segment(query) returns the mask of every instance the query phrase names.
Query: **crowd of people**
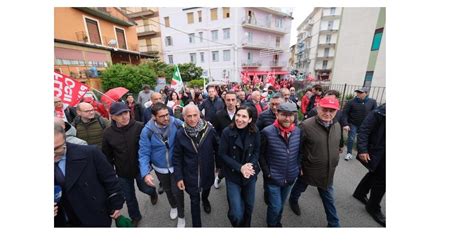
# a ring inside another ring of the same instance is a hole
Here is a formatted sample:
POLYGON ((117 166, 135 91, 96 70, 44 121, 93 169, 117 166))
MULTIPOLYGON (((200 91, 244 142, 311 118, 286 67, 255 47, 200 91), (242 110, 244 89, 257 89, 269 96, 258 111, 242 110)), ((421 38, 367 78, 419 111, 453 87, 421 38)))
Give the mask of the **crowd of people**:
POLYGON ((368 88, 356 89, 357 96, 340 107, 339 92, 332 90, 324 91, 320 84, 305 90, 300 100, 290 82, 278 87, 242 87, 238 84, 200 88, 187 88, 180 93, 167 86, 155 92, 146 84, 136 97, 132 94, 125 95, 122 101, 115 102, 104 112, 99 102, 85 98, 75 107, 65 107, 59 98, 55 97, 54 145, 55 185, 61 188, 61 197, 54 205, 55 227, 87 227, 91 226, 110 227, 112 219, 122 217, 120 211, 125 203, 133 226, 138 227, 142 218, 136 194, 135 182, 139 191, 148 195, 152 205, 156 205, 159 194, 165 193, 170 207, 169 218, 176 221, 177 228, 189 225, 185 220, 184 191, 190 197, 192 226, 201 228, 201 207, 208 215, 212 208, 209 196, 213 185, 217 190, 225 180, 229 221, 233 227, 251 227, 259 172, 263 178, 264 201, 267 205, 266 223, 268 227, 283 227, 281 220, 286 199, 295 215, 301 215, 298 199, 308 186, 316 187, 323 203, 328 227, 340 227, 335 200, 333 178, 345 143, 344 131, 348 136, 345 160, 353 159, 353 142, 357 138, 357 159, 369 169, 352 195, 365 205, 369 215, 381 225, 385 227, 385 217, 380 206, 385 190, 385 103, 378 107, 376 101, 368 97, 368 88))

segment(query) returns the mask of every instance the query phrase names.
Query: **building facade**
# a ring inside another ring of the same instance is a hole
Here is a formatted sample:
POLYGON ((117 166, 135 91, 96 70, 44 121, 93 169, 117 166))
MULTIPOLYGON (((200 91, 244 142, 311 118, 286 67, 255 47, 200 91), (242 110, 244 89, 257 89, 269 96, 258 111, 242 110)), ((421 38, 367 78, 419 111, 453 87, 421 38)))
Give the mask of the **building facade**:
POLYGON ((331 7, 329 8, 313 8, 312 13, 299 25, 296 48, 297 59, 296 57, 296 69, 304 75, 313 77, 316 81, 326 81, 330 79, 332 72, 340 23, 340 19, 342 8, 331 7))
POLYGON ((242 73, 247 73, 252 80, 255 75, 262 79, 270 72, 280 75, 288 74, 289 45, 292 16, 276 8, 218 7, 192 7, 190 8, 160 8, 160 20, 161 24, 164 61, 169 64, 194 63, 204 69, 204 74, 209 80, 240 81, 242 73))
POLYGON ((98 74, 107 67, 109 63, 139 64, 141 57, 138 48, 138 42, 135 23, 126 16, 120 9, 112 7, 100 8, 76 7, 58 7, 53 10, 55 15, 54 22, 54 67, 55 71, 70 76, 95 88, 100 89, 100 81, 98 78, 98 74))
POLYGON ((122 11, 137 24, 136 28, 138 40, 138 48, 141 54, 145 54, 159 59, 163 62, 162 52, 163 54, 161 35, 161 27, 159 24, 159 9, 151 7, 121 7, 122 11))
POLYGON ((370 87, 385 87, 386 83, 385 76, 386 58, 385 51, 386 47, 385 22, 385 8, 378 8, 344 8, 342 13, 340 30, 335 62, 331 82, 340 84, 344 83, 370 87))

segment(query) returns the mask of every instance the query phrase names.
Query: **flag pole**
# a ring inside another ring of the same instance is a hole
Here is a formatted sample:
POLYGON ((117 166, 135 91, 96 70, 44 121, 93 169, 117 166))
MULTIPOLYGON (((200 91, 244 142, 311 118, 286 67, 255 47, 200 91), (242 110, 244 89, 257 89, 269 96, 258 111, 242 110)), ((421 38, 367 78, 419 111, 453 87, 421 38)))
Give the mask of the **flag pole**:
POLYGON ((96 89, 92 88, 91 89, 99 93, 104 96, 105 96, 110 99, 114 102, 118 102, 109 96, 96 89))

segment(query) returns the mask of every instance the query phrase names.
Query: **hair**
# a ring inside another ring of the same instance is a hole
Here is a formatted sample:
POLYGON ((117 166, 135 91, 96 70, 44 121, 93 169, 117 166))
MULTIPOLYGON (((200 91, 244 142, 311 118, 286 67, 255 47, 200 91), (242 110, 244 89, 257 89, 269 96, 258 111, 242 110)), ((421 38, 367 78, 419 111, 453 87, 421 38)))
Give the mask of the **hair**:
POLYGON ((208 89, 213 88, 216 90, 217 93, 217 89, 218 90, 216 86, 212 85, 210 85, 206 87, 206 90, 210 90, 208 89))
POLYGON ((312 88, 314 89, 322 92, 323 90, 321 85, 316 85, 312 88))
POLYGON ((60 134, 63 135, 64 139, 66 137, 64 128, 63 128, 61 124, 56 121, 54 123, 54 135, 60 134))
POLYGON ((194 108, 195 109, 199 112, 199 109, 197 105, 193 104, 187 104, 183 109, 182 111, 182 115, 185 116, 187 112, 190 108, 194 108))
POLYGON ((153 116, 157 116, 155 115, 160 111, 164 109, 168 110, 167 106, 164 104, 160 102, 157 103, 151 106, 151 112, 153 116))
POLYGON ((151 89, 149 85, 147 84, 143 84, 143 89, 151 89))
POLYGON ((177 100, 180 100, 179 94, 177 93, 178 92, 172 91, 170 95, 169 100, 173 100, 173 96, 172 98, 173 94, 176 94, 177 98, 177 100))
POLYGON ((327 92, 326 90, 325 96, 329 95, 333 95, 337 97, 335 98, 339 98, 340 94, 339 91, 335 90, 328 90, 327 92))
POLYGON ((275 91, 275 88, 273 86, 269 86, 267 90, 270 90, 275 91))
POLYGON ((272 95, 271 99, 280 99, 282 97, 280 93, 276 93, 272 95))
POLYGON ((226 97, 228 95, 235 95, 237 98, 237 96, 236 92, 231 90, 232 91, 227 91, 226 93, 226 97))
MULTIPOLYGON (((254 113, 250 106, 245 105, 241 105, 237 110, 236 113, 236 115, 239 110, 246 110, 249 116, 252 120, 248 125, 249 132, 252 133, 256 133, 257 131, 256 124, 256 117, 253 116, 253 112, 254 113)), ((229 126, 229 128, 237 128, 235 123, 236 119, 235 115, 234 118, 232 122, 229 126)))

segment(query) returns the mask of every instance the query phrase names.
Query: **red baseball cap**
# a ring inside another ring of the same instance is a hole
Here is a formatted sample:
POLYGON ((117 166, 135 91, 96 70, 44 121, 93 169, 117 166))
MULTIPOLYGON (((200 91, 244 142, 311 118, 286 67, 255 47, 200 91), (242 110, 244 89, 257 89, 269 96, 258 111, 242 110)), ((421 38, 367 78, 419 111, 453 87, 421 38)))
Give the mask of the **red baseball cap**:
POLYGON ((325 108, 329 108, 339 110, 339 102, 337 98, 327 97, 323 97, 319 102, 319 106, 325 108))

